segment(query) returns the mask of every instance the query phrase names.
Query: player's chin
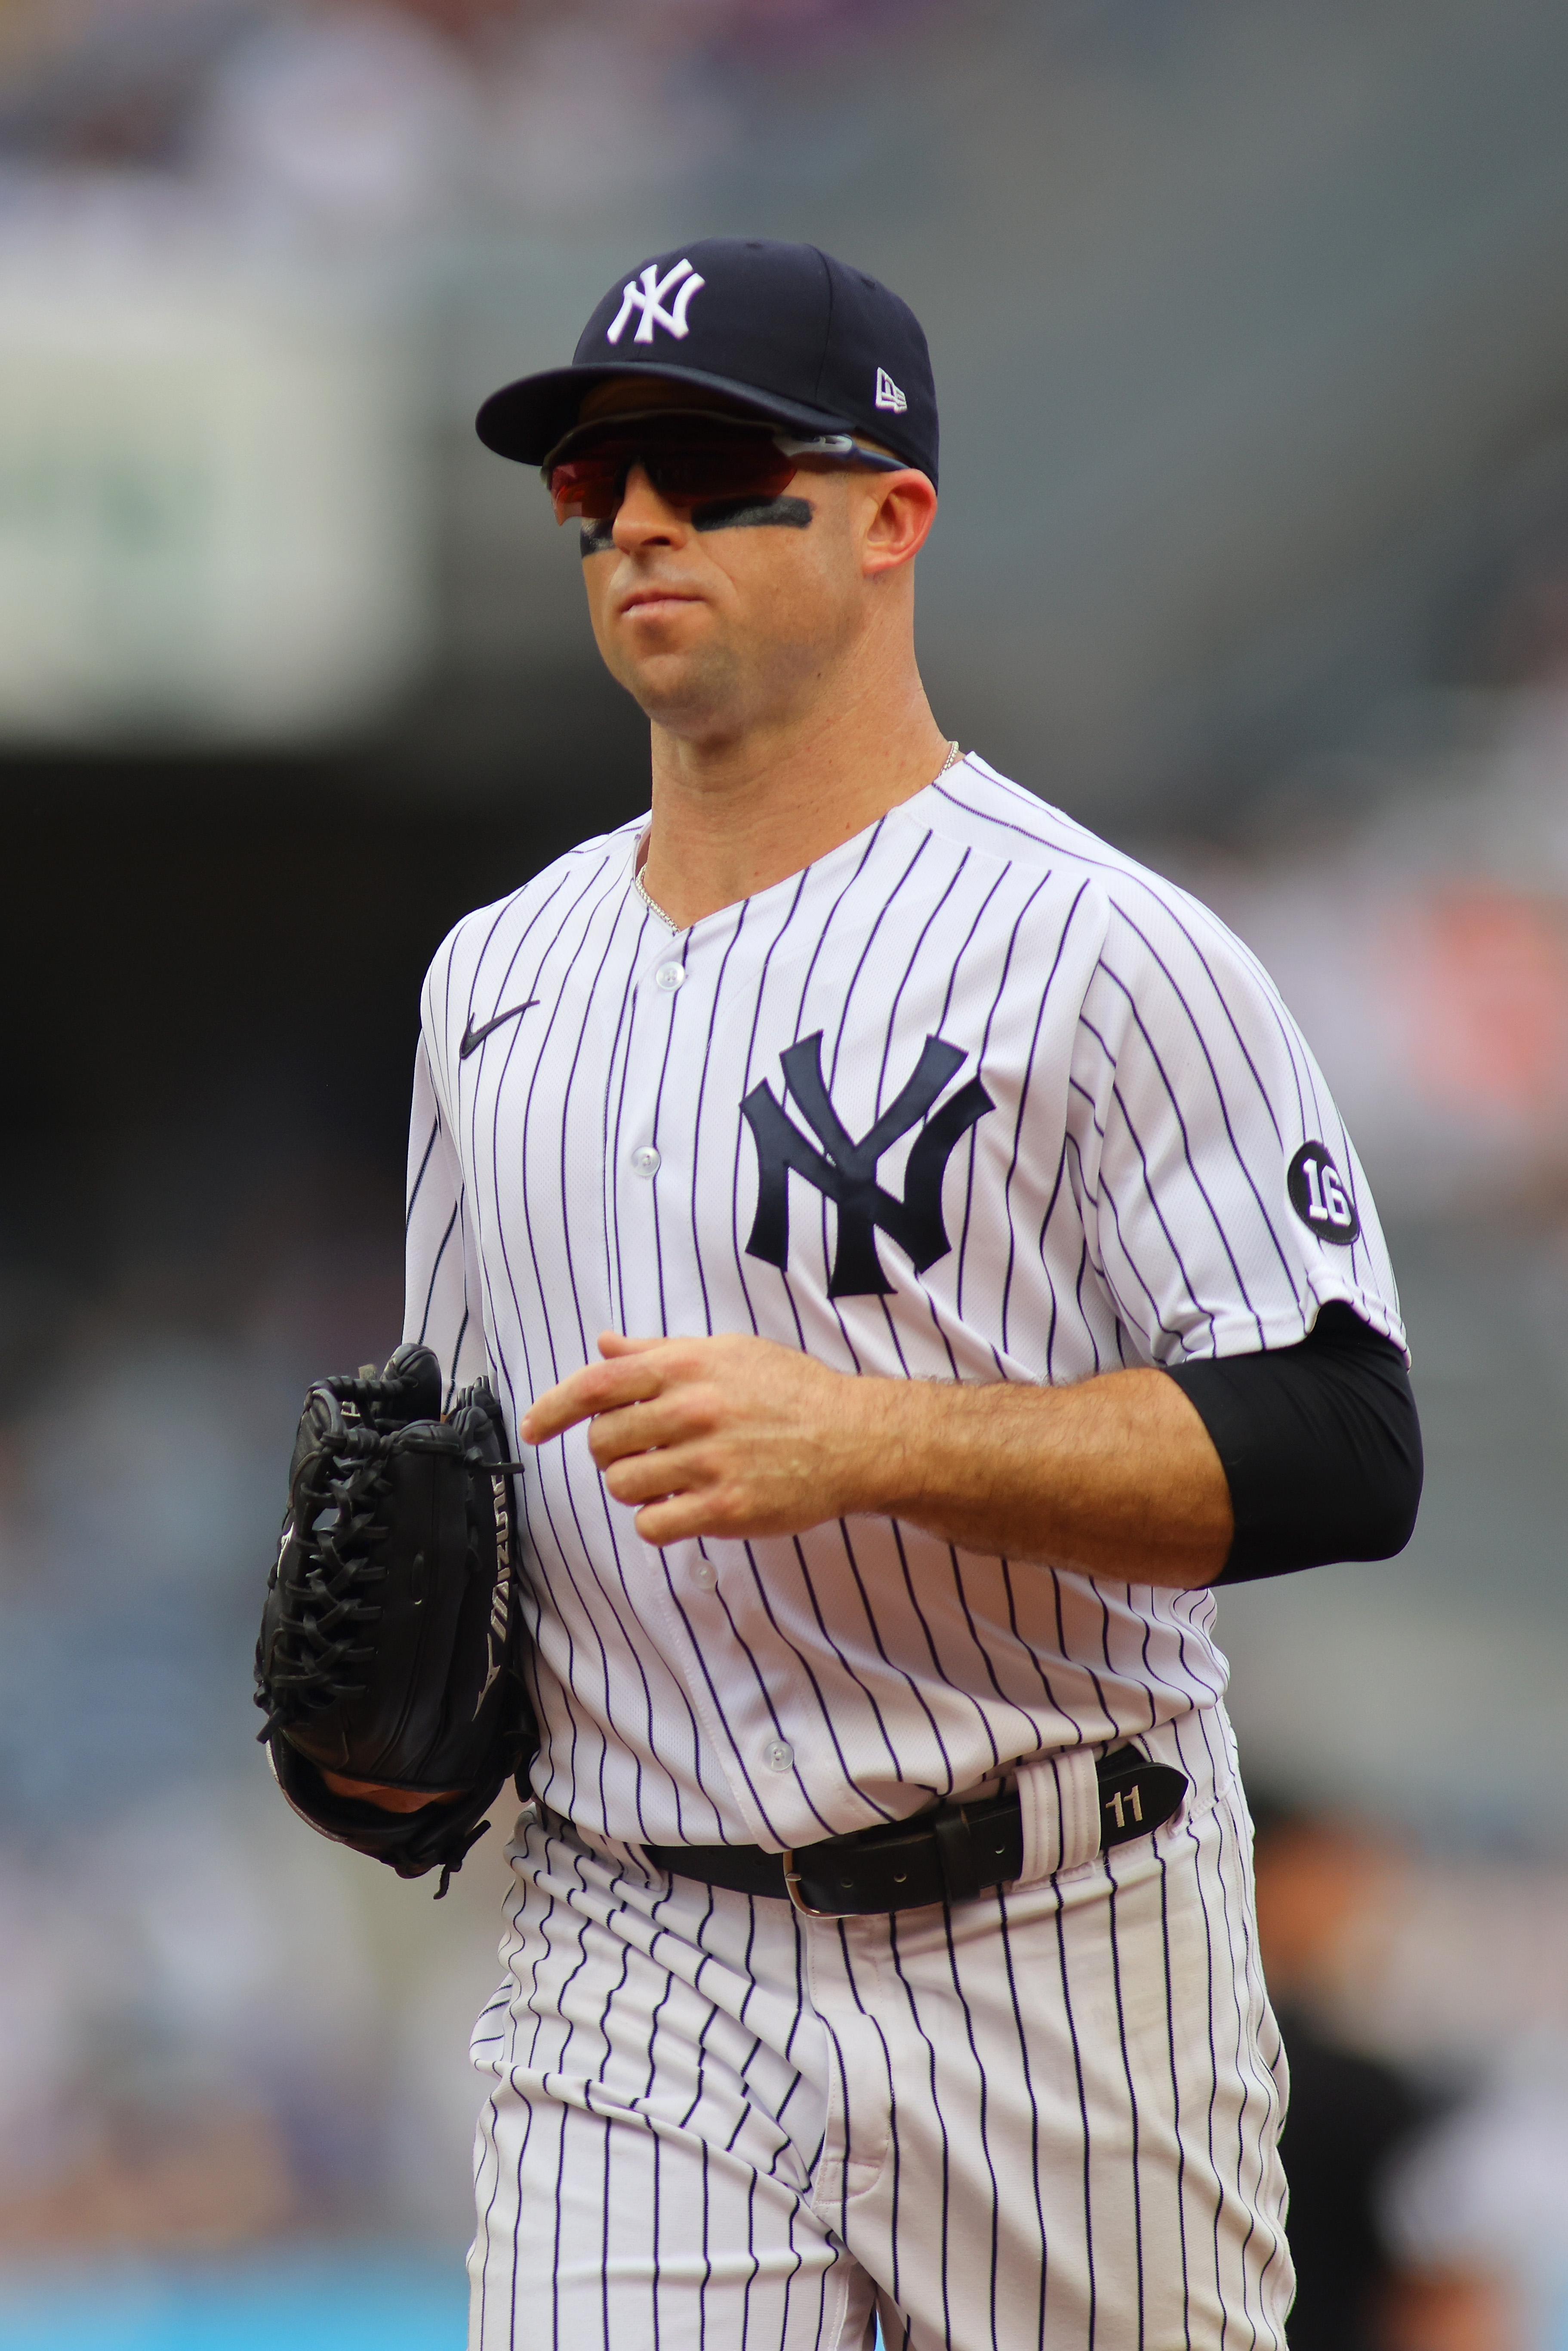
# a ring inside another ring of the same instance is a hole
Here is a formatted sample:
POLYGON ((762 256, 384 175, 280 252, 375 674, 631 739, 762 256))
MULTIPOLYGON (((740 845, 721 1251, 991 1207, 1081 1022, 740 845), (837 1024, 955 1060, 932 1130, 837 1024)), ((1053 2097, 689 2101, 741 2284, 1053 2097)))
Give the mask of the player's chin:
POLYGON ((700 689, 704 672, 712 665, 715 649, 710 617, 702 606, 674 606, 661 614, 660 608, 639 607, 615 626, 612 666, 640 700, 650 695, 662 699, 683 698, 700 689), (638 616, 650 612, 659 616, 644 620, 638 616))
POLYGON ((616 675, 652 720, 678 733, 707 724, 716 708, 727 707, 733 690, 729 674, 734 666, 710 641, 698 644, 626 648, 627 656, 612 664, 616 675))

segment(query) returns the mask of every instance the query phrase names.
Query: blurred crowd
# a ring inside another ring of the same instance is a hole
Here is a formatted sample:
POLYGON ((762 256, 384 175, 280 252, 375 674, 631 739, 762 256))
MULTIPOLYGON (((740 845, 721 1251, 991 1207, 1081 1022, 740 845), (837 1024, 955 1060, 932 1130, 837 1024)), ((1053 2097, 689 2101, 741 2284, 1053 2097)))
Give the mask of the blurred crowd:
POLYGON ((653 202, 679 203, 744 151, 786 85, 799 94, 824 62, 864 68, 889 16, 906 44, 936 12, 908 0, 13 0, 0 11, 0 742, 294 744, 352 733, 406 705, 454 633, 454 581, 437 578, 440 542, 464 528, 441 447, 454 355, 500 319, 513 338, 547 331, 549 285, 507 283, 517 258, 548 282, 553 240, 588 241, 653 202))
MULTIPOLYGON (((1376 1170, 1378 1202, 1385 1214, 1552 1209, 1568 1180, 1568 595, 1557 629, 1532 648, 1538 667, 1528 685, 1434 701, 1421 717, 1429 739, 1416 748, 1366 747, 1354 777, 1298 803, 1278 835, 1219 851, 1187 841, 1155 850, 1239 933, 1270 970, 1333 1077, 1336 1098, 1365 1163, 1376 1170)), ((1552 547, 1562 589, 1568 591, 1568 526, 1552 547)))
POLYGON ((405 232, 479 210, 513 217, 616 205, 627 191, 701 171, 737 135, 726 78, 860 46, 893 22, 906 37, 921 14, 919 0, 12 0, 0 36, 0 139, 15 158, 79 167, 160 166, 199 181, 211 202, 278 207, 330 231, 405 232))

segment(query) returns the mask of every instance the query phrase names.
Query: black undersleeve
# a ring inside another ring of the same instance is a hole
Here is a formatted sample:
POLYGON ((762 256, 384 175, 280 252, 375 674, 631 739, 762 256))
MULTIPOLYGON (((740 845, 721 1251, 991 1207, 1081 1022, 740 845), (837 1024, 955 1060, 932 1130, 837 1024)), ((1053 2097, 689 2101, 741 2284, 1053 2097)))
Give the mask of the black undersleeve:
POLYGON ((1236 1520, 1233 1542, 1219 1581, 1237 1583, 1338 1561, 1383 1559, 1402 1550, 1413 1531, 1422 1486, 1423 1458, 1417 1413, 1402 1354, 1342 1302, 1323 1306, 1308 1338, 1286 1349, 1193 1362, 1168 1369, 1203 1419, 1226 1471, 1236 1520))

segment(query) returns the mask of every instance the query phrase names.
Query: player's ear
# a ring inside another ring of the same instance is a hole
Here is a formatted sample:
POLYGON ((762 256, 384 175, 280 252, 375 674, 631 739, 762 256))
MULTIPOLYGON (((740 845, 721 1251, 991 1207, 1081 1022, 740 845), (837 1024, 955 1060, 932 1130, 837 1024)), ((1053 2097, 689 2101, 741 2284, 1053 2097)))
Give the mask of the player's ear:
POLYGON ((895 473, 860 475, 856 481, 869 491, 862 515, 862 571, 872 579, 895 571, 914 559, 928 536, 937 510, 937 492, 927 475, 912 468, 895 473))

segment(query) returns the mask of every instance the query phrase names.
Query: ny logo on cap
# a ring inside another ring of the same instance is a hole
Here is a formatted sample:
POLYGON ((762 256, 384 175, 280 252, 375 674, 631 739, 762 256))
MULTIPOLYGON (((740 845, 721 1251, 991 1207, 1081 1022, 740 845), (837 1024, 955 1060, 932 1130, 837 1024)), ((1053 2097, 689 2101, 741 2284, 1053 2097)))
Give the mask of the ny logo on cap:
POLYGON ((688 259, 682 258, 660 279, 656 264, 651 263, 642 270, 640 285, 636 280, 625 284, 622 307, 605 337, 611 344, 617 343, 634 311, 641 313, 632 340, 641 343, 652 343, 655 327, 662 327, 678 340, 688 334, 687 310, 694 295, 705 286, 704 278, 694 271, 688 259), (680 287, 671 308, 664 308, 664 298, 674 287, 680 287))
POLYGON ((884 369, 879 366, 877 370, 873 405, 878 409, 900 413, 906 413, 908 402, 905 395, 884 369))

